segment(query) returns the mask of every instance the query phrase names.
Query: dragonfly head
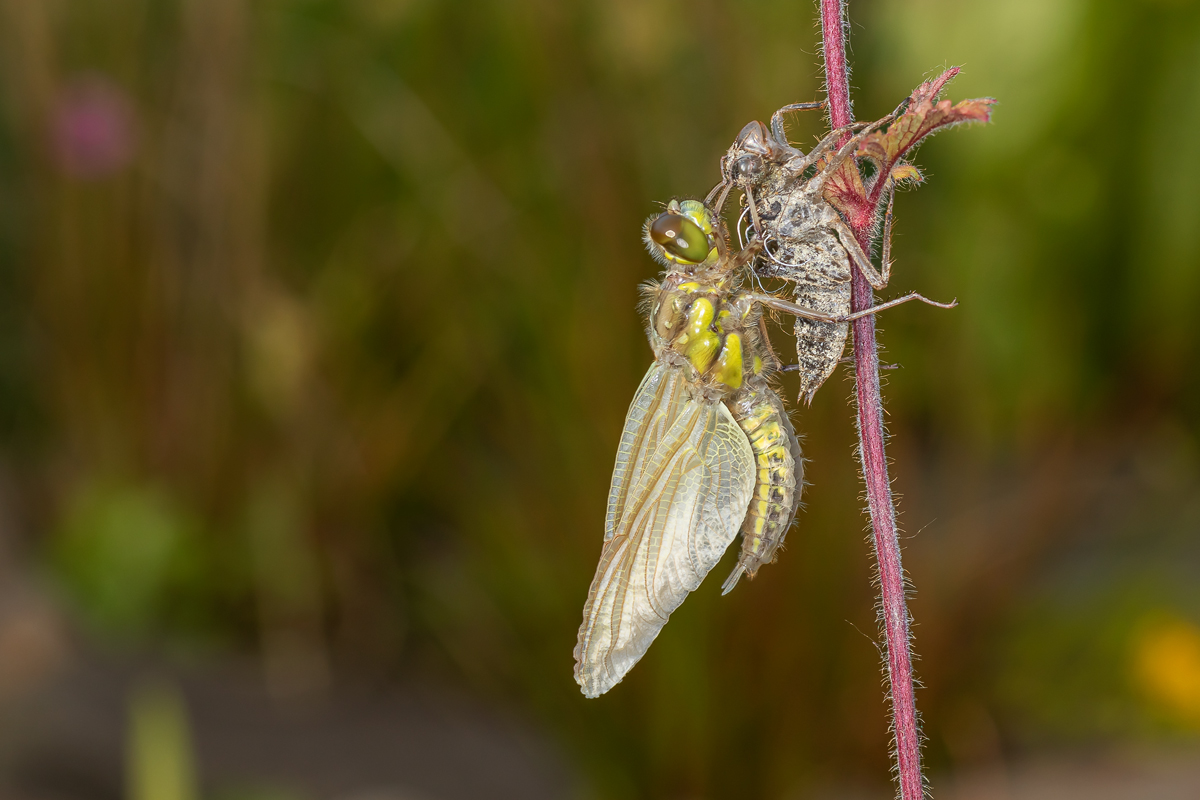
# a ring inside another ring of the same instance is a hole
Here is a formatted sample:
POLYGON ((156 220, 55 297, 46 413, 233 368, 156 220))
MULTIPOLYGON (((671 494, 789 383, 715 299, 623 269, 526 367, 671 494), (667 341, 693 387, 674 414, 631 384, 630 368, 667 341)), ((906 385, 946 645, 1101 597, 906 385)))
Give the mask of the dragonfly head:
POLYGON ((644 227, 644 238, 652 255, 668 266, 677 265, 688 267, 714 264, 719 258, 718 238, 720 234, 715 216, 703 203, 695 200, 676 200, 672 199, 663 212, 647 220, 644 227))

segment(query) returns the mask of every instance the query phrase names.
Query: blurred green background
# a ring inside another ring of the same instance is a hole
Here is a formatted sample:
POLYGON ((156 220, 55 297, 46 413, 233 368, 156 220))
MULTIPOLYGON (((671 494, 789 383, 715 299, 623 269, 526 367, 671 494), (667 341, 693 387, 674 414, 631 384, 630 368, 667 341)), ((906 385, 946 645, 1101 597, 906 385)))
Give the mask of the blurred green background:
MULTIPOLYGON (((745 122, 821 94, 814 5, 808 2, 292 0, 0 0, 0 782, 13 797, 418 797, 743 798, 890 797, 888 738, 847 370, 793 416, 808 458, 806 507, 780 561, 724 599, 712 580, 687 601, 629 679, 603 699, 585 702, 571 678, 571 651, 601 538, 604 502, 621 421, 650 355, 636 311, 637 285, 657 271, 640 244, 640 222, 672 195, 703 196, 717 179, 717 160, 745 122), (390 725, 413 710, 363 698, 422 697, 405 748, 451 717, 462 722, 407 768, 390 725), (341 781, 304 777, 346 759, 354 735, 366 736, 382 754, 341 781), (213 711, 221 705, 278 721, 261 727, 213 711), (243 760, 222 768, 221 745, 243 760)), ((994 124, 939 134, 916 155, 928 183, 898 197, 893 294, 914 290, 962 304, 949 313, 910 304, 881 319, 888 422, 905 539, 929 768, 939 797, 1193 797, 1170 786, 1200 786, 1200 704, 1200 148, 1200 4, 1186 0, 863 0, 850 3, 853 94, 859 118, 878 118, 944 65, 964 66, 948 97, 997 96, 994 124)), ((793 119, 793 140, 811 143, 825 123, 812 113, 793 119)))

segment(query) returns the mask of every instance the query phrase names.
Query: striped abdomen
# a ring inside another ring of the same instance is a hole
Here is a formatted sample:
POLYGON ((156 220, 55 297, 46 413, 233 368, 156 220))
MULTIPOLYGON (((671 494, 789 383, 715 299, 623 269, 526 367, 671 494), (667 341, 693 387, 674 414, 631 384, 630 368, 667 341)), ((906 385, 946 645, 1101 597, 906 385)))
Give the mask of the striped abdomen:
POLYGON ((742 528, 742 551, 737 565, 723 586, 723 593, 729 593, 744 572, 752 579, 761 565, 772 561, 794 519, 801 493, 803 471, 801 450, 793 428, 780 400, 763 381, 761 386, 748 388, 731 407, 733 415, 749 440, 756 464, 756 479, 754 491, 742 528))

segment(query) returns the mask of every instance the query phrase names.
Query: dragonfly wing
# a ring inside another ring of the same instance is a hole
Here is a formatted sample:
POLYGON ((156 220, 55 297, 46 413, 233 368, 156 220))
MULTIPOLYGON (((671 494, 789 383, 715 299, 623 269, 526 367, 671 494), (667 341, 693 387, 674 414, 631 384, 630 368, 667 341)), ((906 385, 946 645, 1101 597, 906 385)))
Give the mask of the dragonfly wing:
POLYGON ((679 414, 685 400, 683 391, 685 382, 680 370, 666 367, 656 362, 650 367, 637 391, 628 411, 618 450, 609 494, 605 528, 605 542, 611 539, 622 516, 630 484, 635 484, 643 471, 647 461, 655 452, 659 443, 679 414))
POLYGON ((719 560, 744 520, 755 479, 753 454, 748 441, 724 404, 685 399, 649 455, 643 458, 635 480, 630 481, 622 513, 605 545, 588 597, 576 650, 576 678, 586 696, 597 697, 619 682, 645 652, 673 612, 719 560))

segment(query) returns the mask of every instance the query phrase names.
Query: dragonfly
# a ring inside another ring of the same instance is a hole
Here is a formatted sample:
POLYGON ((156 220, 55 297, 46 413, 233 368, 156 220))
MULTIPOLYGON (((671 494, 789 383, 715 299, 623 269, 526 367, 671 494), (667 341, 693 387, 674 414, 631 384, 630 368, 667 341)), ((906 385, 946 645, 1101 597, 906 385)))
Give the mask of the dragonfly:
POLYGON ((744 573, 751 576, 775 555, 795 517, 802 485, 802 451, 782 402, 769 383, 777 362, 766 338, 760 309, 781 300, 741 289, 742 274, 759 249, 758 243, 731 253, 723 224, 709 207, 696 200, 675 200, 645 224, 644 237, 651 253, 667 268, 661 279, 644 286, 649 340, 655 359, 638 388, 627 413, 610 486, 602 554, 590 588, 575 651, 575 677, 586 697, 598 697, 619 682, 643 655, 678 606, 718 562, 739 531, 743 534, 740 558, 724 587, 726 594, 744 573))
POLYGON ((741 531, 741 553, 722 593, 773 560, 795 518, 803 484, 803 458, 795 432, 771 379, 781 368, 766 332, 764 310, 794 315, 803 399, 809 401, 840 360, 851 321, 915 299, 946 309, 955 305, 934 302, 915 293, 853 313, 849 310, 851 269, 858 269, 876 290, 888 284, 894 182, 920 177, 902 156, 932 130, 962 121, 986 121, 988 100, 933 105, 949 74, 921 85, 901 107, 884 119, 833 130, 807 154, 788 143, 782 116, 792 110, 824 107, 821 103, 787 105, 772 117, 770 129, 758 121, 747 124, 721 161, 721 180, 704 201, 674 200, 644 225, 645 244, 666 271, 644 287, 647 334, 655 358, 637 390, 626 417, 610 486, 601 557, 588 593, 575 651, 575 677, 586 697, 597 697, 615 686, 644 655, 673 612, 704 579, 741 531), (846 187, 842 166, 859 182, 848 185, 876 209, 883 192, 887 194, 882 269, 876 270, 844 219, 824 195, 829 181, 841 203, 846 187), (739 250, 733 250, 719 212, 735 187, 741 191, 745 208, 738 224, 739 250), (765 292, 759 277, 777 277, 793 283, 794 301, 765 292), (860 144, 879 169, 865 188, 855 159, 860 144), (742 225, 748 217, 752 233, 743 236, 742 225))
POLYGON ((643 286, 648 338, 655 359, 644 377, 627 412, 610 485, 601 555, 586 601, 575 650, 575 679, 587 697, 597 697, 615 686, 644 655, 671 615, 712 570, 740 531, 743 540, 738 561, 722 588, 727 595, 744 575, 753 578, 762 565, 773 561, 795 519, 803 483, 803 456, 792 423, 771 382, 780 365, 767 337, 763 308, 818 322, 843 323, 887 307, 889 303, 845 316, 803 307, 772 294, 744 289, 745 276, 765 245, 758 239, 732 252, 725 227, 711 206, 696 200, 671 200, 664 211, 646 221, 643 236, 652 255, 667 268, 661 278, 643 286))

